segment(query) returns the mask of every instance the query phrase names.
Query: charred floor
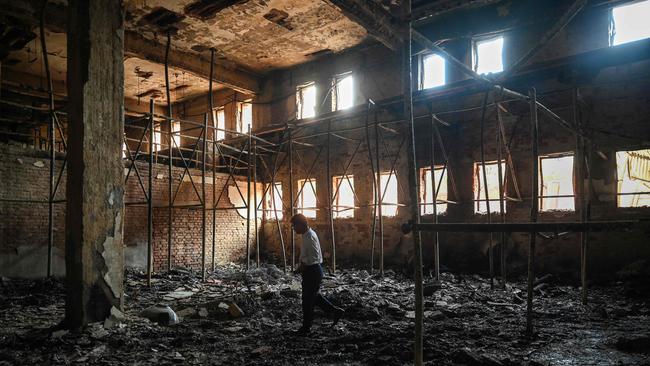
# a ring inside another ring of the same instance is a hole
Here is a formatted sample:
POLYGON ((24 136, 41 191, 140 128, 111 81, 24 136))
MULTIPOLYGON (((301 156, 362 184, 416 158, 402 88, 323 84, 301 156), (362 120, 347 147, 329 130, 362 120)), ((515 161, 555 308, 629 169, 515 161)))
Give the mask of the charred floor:
POLYGON ((650 365, 650 70, 650 0, 449 1, 401 0, 272 0, 268 1, 166 0, 19 0, 0 3, 0 364, 247 364, 650 365))

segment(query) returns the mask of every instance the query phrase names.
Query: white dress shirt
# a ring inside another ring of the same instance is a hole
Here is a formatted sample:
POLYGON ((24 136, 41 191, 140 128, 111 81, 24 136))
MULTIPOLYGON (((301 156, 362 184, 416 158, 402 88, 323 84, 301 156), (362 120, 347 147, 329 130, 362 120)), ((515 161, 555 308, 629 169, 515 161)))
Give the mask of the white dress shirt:
POLYGON ((322 257, 320 243, 317 235, 313 229, 309 228, 302 236, 302 246, 300 256, 300 260, 303 265, 307 266, 322 263, 323 259, 322 257))

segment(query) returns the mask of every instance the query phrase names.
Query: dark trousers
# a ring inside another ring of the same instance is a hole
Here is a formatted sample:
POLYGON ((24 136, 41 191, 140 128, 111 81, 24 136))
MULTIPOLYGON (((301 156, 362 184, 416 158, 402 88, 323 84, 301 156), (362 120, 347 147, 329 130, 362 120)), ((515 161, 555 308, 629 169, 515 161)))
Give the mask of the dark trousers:
POLYGON ((314 306, 317 305, 326 313, 332 313, 336 308, 323 296, 319 292, 323 276, 322 268, 320 264, 314 264, 316 265, 304 266, 302 273, 302 297, 303 319, 303 328, 310 328, 312 323, 313 317, 314 306))

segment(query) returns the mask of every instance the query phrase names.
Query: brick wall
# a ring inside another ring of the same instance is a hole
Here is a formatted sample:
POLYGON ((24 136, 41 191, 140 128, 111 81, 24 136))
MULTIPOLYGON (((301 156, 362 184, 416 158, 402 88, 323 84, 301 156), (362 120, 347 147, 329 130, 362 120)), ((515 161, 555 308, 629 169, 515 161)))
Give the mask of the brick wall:
MULTIPOLYGON (((36 277, 46 274, 48 211, 48 203, 0 202, 0 275, 36 277)), ((0 162, 0 180, 3 184, 1 198, 46 201, 48 192, 49 160, 45 152, 12 145, 0 145, 0 152, 3 158, 0 162)), ((147 210, 143 193, 133 169, 125 189, 126 208, 124 230, 125 253, 127 265, 144 268, 146 264, 147 230, 147 210)), ((227 189, 219 204, 216 219, 216 258, 217 264, 243 260, 245 256, 246 223, 245 210, 234 210, 227 189)), ((201 230, 202 216, 200 208, 175 208, 173 212, 172 265, 201 269, 201 230)), ((168 178, 167 165, 155 164, 153 184, 154 194, 154 229, 153 233, 154 271, 167 269, 167 209, 159 206, 167 206, 168 178)), ((64 257, 65 237, 65 202, 55 204, 54 219, 54 254, 53 267, 56 275, 65 275, 64 257)), ((186 175, 174 205, 190 205, 200 203, 186 175)), ((212 254, 212 212, 208 211, 206 221, 206 261, 210 269, 212 254)), ((138 161, 138 170, 146 189, 148 178, 148 164, 138 161)), ((227 174, 216 174, 217 196, 226 183, 227 174)), ((56 200, 65 200, 65 173, 57 190, 56 200)), ((210 173, 206 179, 207 204, 212 205, 212 188, 210 173)), ((173 167, 174 191, 179 183, 183 169, 173 167)), ((200 193, 201 172, 193 168, 191 173, 200 193)), ((251 253, 254 253, 255 233, 251 223, 251 253)), ((63 160, 57 160, 56 170, 58 175, 63 160)), ((246 179, 237 177, 238 182, 246 179)), ((228 185, 234 187, 232 180, 228 185)))

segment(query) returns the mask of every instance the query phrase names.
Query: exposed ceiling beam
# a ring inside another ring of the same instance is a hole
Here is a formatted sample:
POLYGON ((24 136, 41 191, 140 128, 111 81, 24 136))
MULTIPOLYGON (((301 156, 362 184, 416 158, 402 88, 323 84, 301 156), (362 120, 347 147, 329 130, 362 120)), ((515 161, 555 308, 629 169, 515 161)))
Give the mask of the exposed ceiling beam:
MULTIPOLYGON (((215 71, 213 80, 234 90, 248 94, 257 94, 259 90, 258 75, 230 61, 218 61, 215 65, 215 71)), ((136 57, 158 63, 163 64, 164 60, 165 46, 155 41, 147 39, 132 30, 125 30, 125 56, 136 57)), ((18 2, 0 0, 0 18, 12 18, 37 28, 40 14, 41 1, 33 0, 18 2)), ((209 78, 210 63, 209 58, 203 58, 200 54, 176 50, 172 48, 170 55, 170 66, 184 70, 206 79, 209 78)), ((65 6, 55 3, 51 3, 47 5, 46 27, 51 31, 57 33, 66 33, 66 26, 67 12, 65 6)))
MULTIPOLYGON (((257 94, 259 91, 259 83, 256 75, 231 62, 225 65, 221 62, 216 62, 215 67, 213 80, 234 90, 248 94, 257 94)), ((125 31, 125 57, 136 57, 158 63, 164 64, 165 58, 165 45, 159 43, 145 38, 136 32, 132 31, 125 31)), ((197 54, 179 51, 172 48, 169 55, 170 66, 181 69, 208 79, 210 71, 210 60, 204 58, 197 54)))
POLYGON ((413 9, 412 12, 412 19, 415 25, 418 25, 430 22, 443 15, 453 12, 463 10, 472 9, 504 1, 502 0, 467 0, 459 4, 459 0, 442 0, 428 3, 413 9))
POLYGON ((389 14, 378 4, 372 1, 362 0, 328 0, 341 10, 343 14, 366 29, 370 35, 389 48, 396 51, 400 49, 401 38, 398 32, 398 25, 393 17, 389 14))

